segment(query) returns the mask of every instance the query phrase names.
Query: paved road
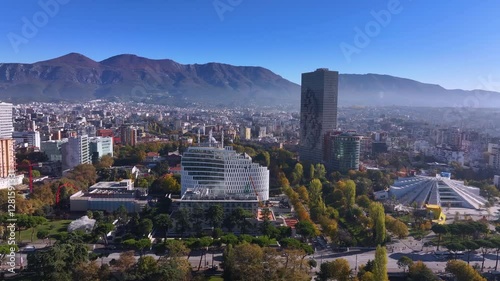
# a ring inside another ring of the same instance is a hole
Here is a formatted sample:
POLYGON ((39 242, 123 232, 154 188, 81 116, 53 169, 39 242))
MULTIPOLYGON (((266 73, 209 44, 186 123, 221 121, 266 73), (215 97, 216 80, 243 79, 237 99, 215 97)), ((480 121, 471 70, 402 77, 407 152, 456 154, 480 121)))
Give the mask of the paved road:
MULTIPOLYGON (((432 237, 427 237, 421 241, 417 241, 412 238, 394 241, 387 246, 388 258, 388 271, 393 272, 399 272, 403 270, 397 267, 397 260, 405 255, 416 261, 421 260, 432 270, 436 272, 444 271, 447 260, 442 258, 440 259, 433 254, 435 247, 423 247, 423 243, 432 237)), ((331 261, 338 258, 343 258, 347 259, 354 270, 358 269, 360 265, 365 264, 369 260, 374 260, 375 250, 363 250, 352 248, 347 252, 338 253, 334 252, 322 241, 315 242, 316 252, 307 258, 314 258, 319 263, 315 271, 319 270, 319 265, 323 262, 331 261)), ((213 255, 210 253, 203 257, 202 268, 207 268, 213 265, 219 266, 222 261, 222 251, 213 255)), ((496 253, 491 252, 485 256, 485 271, 494 269, 496 261, 496 253)), ((115 252, 106 257, 97 260, 98 263, 109 263, 113 259, 119 259, 120 252, 115 252)), ((198 267, 200 260, 200 254, 195 254, 188 259, 194 268, 198 267)), ((477 264, 481 265, 482 257, 480 254, 472 254, 470 260, 471 265, 477 264)), ((19 265, 22 257, 24 267, 27 266, 26 253, 18 253, 16 256, 16 264, 19 265)), ((36 244, 37 248, 45 247, 45 244, 36 244)), ((157 259, 160 257, 153 254, 146 254, 157 259)), ((461 259, 467 260, 466 256, 461 259)), ((137 254, 136 259, 140 258, 137 254)))
MULTIPOLYGON (((389 272, 398 272, 403 271, 397 265, 397 260, 403 256, 408 256, 414 261, 423 261, 433 272, 443 272, 445 268, 447 260, 444 258, 439 258, 435 256, 433 251, 421 251, 412 253, 413 250, 407 248, 402 250, 399 248, 393 251, 388 251, 388 263, 387 267, 389 272)), ((354 270, 358 269, 360 265, 365 264, 369 260, 373 260, 375 256, 375 251, 350 250, 349 252, 337 253, 333 253, 327 249, 315 252, 314 257, 318 263, 318 269, 321 262, 331 261, 338 258, 343 258, 349 261, 351 266, 354 270)), ((488 253, 485 257, 485 271, 493 270, 496 263, 496 253, 488 253)), ((471 265, 477 264, 481 265, 482 261, 482 254, 471 254, 470 261, 471 265)), ((467 260, 467 256, 460 257, 465 261, 467 260)))

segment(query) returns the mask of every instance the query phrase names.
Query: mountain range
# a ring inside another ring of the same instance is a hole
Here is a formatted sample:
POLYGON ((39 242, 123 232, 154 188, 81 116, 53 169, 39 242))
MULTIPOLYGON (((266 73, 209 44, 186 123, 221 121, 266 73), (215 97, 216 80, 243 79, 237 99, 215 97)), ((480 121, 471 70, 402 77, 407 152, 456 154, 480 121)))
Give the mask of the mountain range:
MULTIPOLYGON (((300 103, 300 86, 287 80, 265 68, 256 66, 237 66, 220 63, 194 64, 181 64, 169 59, 155 60, 128 54, 118 55, 98 62, 78 53, 71 53, 61 57, 29 64, 19 63, 0 63, 0 100, 18 103, 37 101, 81 101, 97 99, 162 103, 181 106, 190 104, 263 105, 281 105, 298 107, 300 103)), ((438 85, 428 84, 408 79, 378 74, 339 74, 339 105, 382 106, 398 105, 409 106, 462 106, 491 107, 500 105, 500 93, 482 91, 448 90, 438 85)))

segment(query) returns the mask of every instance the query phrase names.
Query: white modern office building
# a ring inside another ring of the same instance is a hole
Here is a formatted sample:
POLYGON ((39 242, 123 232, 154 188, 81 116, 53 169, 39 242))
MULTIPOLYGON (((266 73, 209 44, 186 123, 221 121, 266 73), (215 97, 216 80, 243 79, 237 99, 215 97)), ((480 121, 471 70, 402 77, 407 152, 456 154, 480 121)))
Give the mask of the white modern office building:
POLYGON ((244 153, 242 154, 236 152, 230 147, 224 147, 214 144, 206 146, 189 147, 184 153, 181 162, 182 192, 183 196, 187 191, 192 192, 200 192, 208 197, 212 196, 223 197, 251 195, 255 196, 256 192, 260 201, 266 201, 269 197, 269 171, 267 167, 263 167, 256 163, 252 163, 251 157, 244 153))
POLYGON ((64 143, 62 146, 62 166, 63 170, 71 169, 78 165, 83 164, 90 164, 89 144, 89 140, 87 134, 82 136, 72 137, 68 138, 68 142, 64 143))
POLYGON ((102 156, 107 155, 113 156, 113 138, 111 137, 91 137, 93 138, 89 138, 89 150, 90 156, 92 161, 98 161, 102 156))

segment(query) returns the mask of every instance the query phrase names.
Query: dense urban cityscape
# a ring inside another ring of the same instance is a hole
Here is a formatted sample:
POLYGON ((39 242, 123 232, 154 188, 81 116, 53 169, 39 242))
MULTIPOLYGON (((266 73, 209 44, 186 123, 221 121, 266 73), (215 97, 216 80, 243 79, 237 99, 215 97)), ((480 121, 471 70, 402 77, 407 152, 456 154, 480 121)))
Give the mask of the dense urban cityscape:
POLYGON ((204 276, 222 275, 225 280, 273 280, 273 275, 290 280, 308 280, 316 274, 320 280, 354 278, 362 280, 382 280, 377 274, 403 279, 408 274, 423 281, 451 277, 462 265, 445 262, 458 256, 477 265, 478 274, 495 277, 498 259, 491 255, 500 248, 494 234, 499 215, 497 204, 500 162, 500 129, 494 120, 482 125, 483 115, 497 110, 470 109, 468 121, 452 125, 439 115, 454 108, 371 107, 337 107, 338 72, 320 69, 303 75, 300 111, 284 110, 276 107, 238 108, 211 106, 174 107, 137 103, 124 103, 95 100, 80 104, 35 102, 15 105, 3 102, 0 106, 2 140, 2 202, 15 202, 15 209, 4 213, 3 239, 15 238, 14 249, 6 244, 2 253, 6 265, 13 265, 8 273, 38 280, 64 280, 92 270, 96 275, 88 280, 118 280, 124 276, 138 280, 203 280, 204 276), (60 251, 78 251, 79 247, 89 249, 75 269, 53 268, 50 257, 60 251), (264 254, 264 261, 273 256, 274 269, 263 267, 261 279, 245 279, 246 264, 264 254), (142 268, 153 264, 174 271, 169 273, 142 268), (386 259, 381 269, 375 268, 381 255, 386 259), (15 229, 9 234, 9 221, 15 221, 15 229), (453 241, 458 233, 464 242, 453 241))

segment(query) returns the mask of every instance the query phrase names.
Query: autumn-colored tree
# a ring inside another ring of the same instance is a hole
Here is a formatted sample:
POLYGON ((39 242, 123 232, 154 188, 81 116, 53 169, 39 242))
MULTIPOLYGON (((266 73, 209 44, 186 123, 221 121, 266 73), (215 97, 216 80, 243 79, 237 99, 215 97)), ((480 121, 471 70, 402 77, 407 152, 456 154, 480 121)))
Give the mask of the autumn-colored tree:
POLYGON ((104 155, 98 160, 100 161, 96 164, 96 168, 108 168, 112 166, 113 166, 114 162, 114 158, 110 155, 104 155))
POLYGON ((38 199, 44 205, 50 205, 48 206, 55 204, 55 195, 51 188, 50 184, 45 184, 41 186, 36 188, 35 188, 33 193, 32 198, 38 199))
POLYGON ((283 280, 293 280, 301 281, 310 280, 310 277, 307 273, 307 266, 303 259, 305 254, 303 250, 288 248, 279 252, 276 249, 262 248, 254 244, 243 243, 236 246, 229 245, 225 250, 223 256, 224 260, 223 264, 224 270, 223 276, 224 280, 238 281, 283 280))
POLYGON ((83 189, 85 189, 92 185, 96 183, 97 177, 97 175, 95 167, 91 164, 81 164, 73 168, 66 176, 66 178, 76 181, 78 183, 82 183, 83 187, 83 189))
POLYGON ((435 281, 442 280, 436 276, 422 261, 418 261, 416 262, 411 264, 409 268, 409 275, 408 273, 409 280, 414 281, 435 281))
POLYGON ((385 222, 387 230, 391 232, 399 238, 401 239, 407 237, 409 233, 407 225, 399 220, 391 216, 386 214, 385 218, 385 222))
POLYGON ((295 210, 297 214, 299 220, 310 220, 310 216, 306 209, 300 204, 298 208, 295 208, 295 210))
MULTIPOLYGON (((28 215, 34 214, 36 210, 40 210, 43 206, 44 205, 40 200, 36 199, 24 199, 26 198, 20 195, 16 195, 16 212, 20 214, 30 214, 28 215)), ((2 202, 6 202, 8 201, 4 201, 2 202)))
POLYGON ((280 171, 278 175, 278 182, 279 186, 283 188, 285 187, 289 187, 290 185, 290 184, 285 174, 281 171, 280 171))
POLYGON ((328 236, 333 240, 335 240, 337 237, 338 224, 336 220, 328 218, 329 217, 323 216, 321 218, 320 216, 319 222, 321 226, 323 234, 328 236))
POLYGON ((76 265, 76 266, 73 270, 73 280, 86 281, 92 281, 101 280, 99 274, 99 267, 96 261, 92 261, 88 262, 82 262, 76 265))
POLYGON ((304 204, 308 204, 309 202, 309 194, 306 187, 304 186, 299 186, 301 187, 297 188, 297 192, 299 195, 301 200, 302 200, 304 204))
POLYGON ((339 258, 329 262, 325 262, 321 264, 320 269, 317 280, 324 281, 331 280, 346 281, 350 280, 351 272, 350 268, 349 263, 345 258, 339 258))
POLYGON ((116 260, 115 267, 119 270, 124 271, 134 265, 136 260, 135 259, 134 254, 136 253, 133 251, 129 251, 120 253, 119 260, 116 260))
POLYGON ((385 247, 383 247, 379 245, 376 249, 375 256, 373 272, 374 276, 374 280, 379 281, 389 281, 389 280, 387 272, 387 253, 385 247))
POLYGON ((264 280, 264 266, 263 262, 264 258, 264 253, 258 245, 244 243, 226 251, 224 258, 224 280, 264 280))
POLYGON ((168 193, 176 194, 180 194, 181 190, 181 186, 175 177, 171 174, 166 174, 166 175, 155 180, 151 186, 150 191, 153 194, 170 194, 168 193))
POLYGON ((460 260, 451 260, 447 262, 446 266, 445 271, 450 273, 454 275, 457 281, 486 281, 486 279, 481 276, 473 267, 469 265, 465 262, 460 260))

